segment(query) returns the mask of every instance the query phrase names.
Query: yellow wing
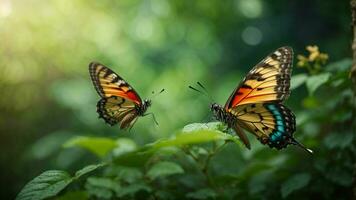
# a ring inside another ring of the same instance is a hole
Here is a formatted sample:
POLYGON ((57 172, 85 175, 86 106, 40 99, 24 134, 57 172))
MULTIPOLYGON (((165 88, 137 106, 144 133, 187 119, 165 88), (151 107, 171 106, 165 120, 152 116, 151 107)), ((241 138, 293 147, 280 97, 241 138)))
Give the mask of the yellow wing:
POLYGON ((231 95, 225 105, 225 109, 228 111, 234 107, 246 104, 256 103, 275 102, 279 102, 283 101, 289 97, 290 91, 289 92, 291 70, 293 55, 293 50, 289 47, 281 47, 269 55, 253 68, 244 79, 231 95))
POLYGON ((283 105, 278 103, 260 103, 256 104, 247 104, 233 108, 231 111, 237 118, 238 125, 252 133, 264 144, 267 144, 271 147, 275 147, 279 149, 283 148, 290 144, 294 141, 293 134, 296 130, 295 117, 293 113, 289 109, 283 105))

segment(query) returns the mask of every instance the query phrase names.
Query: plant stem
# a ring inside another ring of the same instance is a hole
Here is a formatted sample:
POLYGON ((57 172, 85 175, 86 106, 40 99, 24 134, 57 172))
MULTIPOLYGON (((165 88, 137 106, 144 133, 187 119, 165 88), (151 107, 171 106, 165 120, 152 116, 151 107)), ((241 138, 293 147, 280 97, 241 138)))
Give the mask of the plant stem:
POLYGON ((209 174, 208 169, 211 159, 215 156, 217 152, 221 150, 228 142, 229 141, 225 141, 224 144, 221 145, 217 147, 215 141, 213 144, 213 150, 209 152, 208 156, 207 157, 202 165, 199 165, 200 161, 200 159, 193 154, 191 153, 189 149, 182 148, 183 151, 188 155, 193 158, 193 159, 197 164, 199 168, 202 173, 206 178, 207 182, 208 185, 213 188, 216 189, 216 184, 215 186, 214 182, 209 174))

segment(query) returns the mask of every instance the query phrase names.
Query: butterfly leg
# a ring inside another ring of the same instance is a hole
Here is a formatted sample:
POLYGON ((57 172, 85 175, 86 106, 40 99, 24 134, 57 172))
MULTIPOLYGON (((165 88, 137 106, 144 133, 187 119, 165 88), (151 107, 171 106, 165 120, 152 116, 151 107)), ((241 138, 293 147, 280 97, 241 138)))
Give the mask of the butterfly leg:
POLYGON ((154 121, 157 126, 159 125, 156 119, 154 114, 152 113, 147 113, 142 116, 152 115, 152 117, 154 121))
POLYGON ((235 123, 232 128, 233 128, 235 132, 239 137, 244 144, 245 144, 246 148, 250 149, 250 143, 246 135, 243 131, 238 125, 238 124, 235 123))

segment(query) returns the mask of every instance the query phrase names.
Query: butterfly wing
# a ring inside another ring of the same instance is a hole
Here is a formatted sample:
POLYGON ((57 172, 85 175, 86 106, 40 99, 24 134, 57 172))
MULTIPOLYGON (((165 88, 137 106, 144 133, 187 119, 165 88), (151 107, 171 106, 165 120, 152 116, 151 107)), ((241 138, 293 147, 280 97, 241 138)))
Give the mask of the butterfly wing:
POLYGON ((238 125, 252 133, 264 144, 267 144, 271 147, 275 147, 279 149, 283 148, 294 141, 293 134, 296 129, 295 116, 288 108, 283 105, 279 103, 258 103, 254 104, 247 104, 233 108, 232 112, 237 118, 238 125))
POLYGON ((311 152, 293 138, 293 134, 296 129, 295 120, 295 116, 288 108, 280 103, 287 99, 290 93, 289 89, 293 55, 293 50, 289 47, 281 47, 269 55, 254 67, 231 95, 225 105, 225 110, 231 113, 237 117, 237 124, 255 135, 263 144, 267 144, 271 147, 275 147, 278 149, 284 148, 289 144, 295 144, 303 148, 309 152, 311 152))
POLYGON ((120 123, 120 128, 123 129, 130 127, 132 127, 137 118, 137 115, 135 105, 133 102, 124 98, 119 97, 115 96, 110 96, 112 97, 102 98, 97 104, 97 112, 99 113, 99 117, 104 119, 106 123, 110 124, 112 126, 118 123, 120 123))
POLYGON ((90 75, 96 90, 101 97, 107 97, 116 96, 131 100, 133 102, 138 105, 142 105, 142 101, 140 97, 134 89, 122 78, 117 74, 110 69, 99 63, 94 62, 90 63, 89 68, 90 75))
POLYGON ((140 97, 134 89, 122 78, 110 69, 99 63, 93 62, 89 66, 89 70, 91 78, 97 92, 102 98, 97 105, 97 112, 99 113, 99 117, 103 118, 108 124, 113 125, 120 123, 120 128, 125 128, 132 127, 133 123, 136 121, 137 115, 136 107, 142 106, 142 101, 140 97))
POLYGON ((274 102, 281 102, 288 98, 290 91, 289 91, 291 71, 293 52, 290 47, 281 47, 269 55, 254 67, 243 80, 231 95, 225 105, 225 110, 230 111, 234 107, 241 105, 253 103, 274 102))

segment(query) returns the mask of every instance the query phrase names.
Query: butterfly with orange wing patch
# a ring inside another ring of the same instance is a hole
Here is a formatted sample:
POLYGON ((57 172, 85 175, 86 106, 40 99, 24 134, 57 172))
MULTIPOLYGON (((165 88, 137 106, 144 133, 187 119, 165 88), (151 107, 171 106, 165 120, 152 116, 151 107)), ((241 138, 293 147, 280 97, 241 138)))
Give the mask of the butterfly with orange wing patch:
POLYGON ((117 74, 110 69, 105 66, 101 64, 96 62, 89 63, 89 70, 90 76, 97 92, 101 98, 97 104, 97 112, 99 113, 99 117, 104 119, 106 123, 110 124, 112 126, 118 123, 120 124, 120 128, 123 129, 132 128, 136 121, 139 116, 144 116, 147 109, 151 104, 151 100, 146 100, 142 101, 140 97, 136 91, 122 78, 117 74))
POLYGON ((229 98, 224 107, 216 103, 211 104, 211 109, 216 119, 227 124, 228 128, 232 128, 244 143, 247 148, 250 148, 250 143, 242 128, 254 134, 262 144, 267 144, 272 148, 283 149, 289 144, 297 145, 312 154, 311 150, 306 148, 293 138, 293 134, 296 130, 296 126, 295 117, 291 110, 282 104, 288 97, 290 93, 290 83, 293 55, 293 50, 289 47, 281 47, 269 55, 253 68, 234 91, 229 98))

